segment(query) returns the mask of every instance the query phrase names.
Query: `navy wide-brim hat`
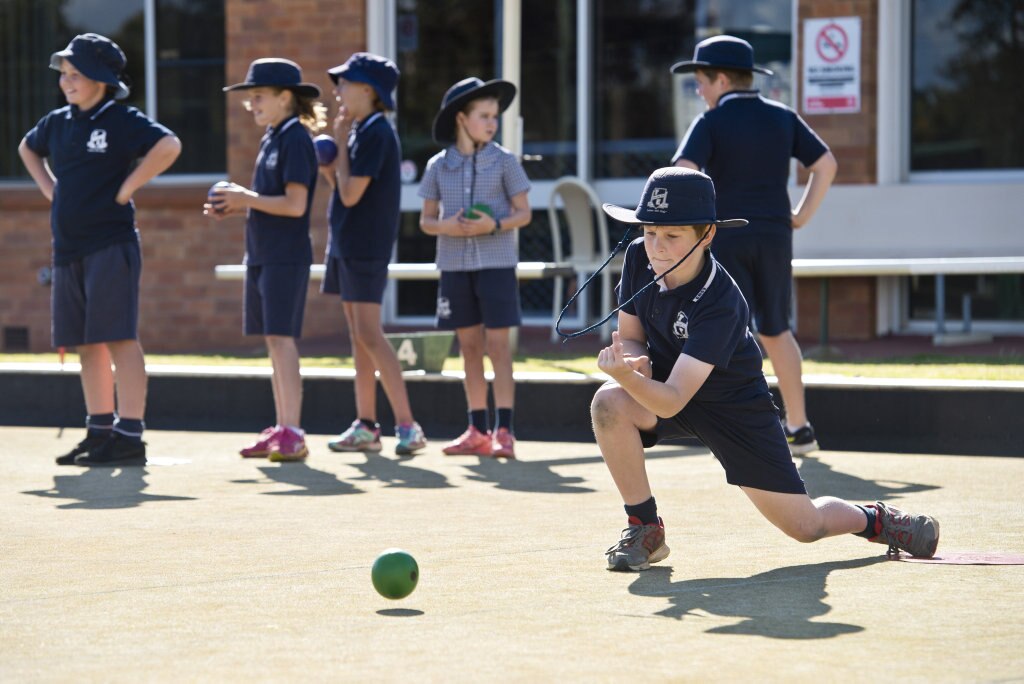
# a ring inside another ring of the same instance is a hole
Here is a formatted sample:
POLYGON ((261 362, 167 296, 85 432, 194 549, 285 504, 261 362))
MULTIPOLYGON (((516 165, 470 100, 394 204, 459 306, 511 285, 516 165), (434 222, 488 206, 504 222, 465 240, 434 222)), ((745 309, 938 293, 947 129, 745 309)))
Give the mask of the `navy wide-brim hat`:
POLYGON ((768 75, 773 75, 773 71, 753 64, 753 49, 749 42, 733 36, 723 35, 706 39, 698 43, 695 49, 693 59, 689 61, 678 62, 671 67, 672 73, 686 73, 695 71, 699 69, 727 69, 757 72, 768 75))
POLYGON ((296 63, 286 59, 278 58, 264 58, 253 61, 250 65, 244 82, 222 88, 224 92, 266 87, 289 89, 299 96, 315 98, 320 96, 321 92, 320 88, 314 84, 302 82, 302 75, 301 68, 296 63))
POLYGON ((710 177, 698 171, 681 167, 667 167, 656 170, 649 178, 645 186, 639 203, 635 209, 604 203, 602 207, 606 214, 619 221, 630 224, 677 226, 714 224, 723 228, 735 228, 747 225, 748 221, 744 219, 718 219, 716 213, 716 198, 714 185, 710 177))
POLYGON ((87 33, 74 37, 65 49, 52 54, 50 60, 50 68, 60 71, 62 61, 66 60, 89 79, 111 86, 115 89, 114 95, 115 99, 123 99, 129 95, 130 88, 123 78, 122 73, 127 63, 125 55, 118 45, 100 34, 87 33))
POLYGON ((391 60, 375 54, 366 52, 356 52, 343 64, 329 69, 327 73, 336 85, 341 77, 348 81, 367 84, 373 88, 382 104, 388 110, 396 110, 393 92, 397 85, 400 73, 395 63, 391 60))
POLYGON ((455 126, 457 113, 463 110, 468 103, 476 99, 489 98, 497 98, 499 107, 499 113, 504 112, 512 102, 517 92, 516 86, 510 82, 498 79, 485 82, 476 77, 469 77, 454 84, 445 92, 440 109, 433 122, 432 135, 436 143, 444 145, 456 142, 455 126))

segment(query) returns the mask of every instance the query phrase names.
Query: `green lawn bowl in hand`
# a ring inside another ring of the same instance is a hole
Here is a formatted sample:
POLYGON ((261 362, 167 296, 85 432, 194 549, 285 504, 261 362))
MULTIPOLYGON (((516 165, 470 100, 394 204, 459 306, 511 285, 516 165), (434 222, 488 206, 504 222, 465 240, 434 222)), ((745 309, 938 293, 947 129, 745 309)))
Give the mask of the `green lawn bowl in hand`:
POLYGON ((371 574, 373 586, 380 595, 388 599, 396 600, 404 598, 413 592, 418 582, 419 572, 416 560, 408 553, 399 549, 391 548, 381 553, 373 563, 371 574))
POLYGON ((478 203, 471 206, 465 216, 469 219, 478 219, 483 214, 493 217, 493 211, 490 206, 482 203, 478 203))

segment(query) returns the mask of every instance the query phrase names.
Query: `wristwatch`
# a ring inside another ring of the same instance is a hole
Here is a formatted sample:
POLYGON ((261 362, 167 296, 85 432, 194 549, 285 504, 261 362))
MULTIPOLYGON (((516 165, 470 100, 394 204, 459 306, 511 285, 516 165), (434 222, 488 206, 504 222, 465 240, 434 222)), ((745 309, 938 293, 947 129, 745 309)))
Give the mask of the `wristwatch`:
POLYGON ((502 228, 501 224, 500 219, 496 219, 496 223, 495 228, 491 231, 490 235, 496 235, 502 232, 502 228))

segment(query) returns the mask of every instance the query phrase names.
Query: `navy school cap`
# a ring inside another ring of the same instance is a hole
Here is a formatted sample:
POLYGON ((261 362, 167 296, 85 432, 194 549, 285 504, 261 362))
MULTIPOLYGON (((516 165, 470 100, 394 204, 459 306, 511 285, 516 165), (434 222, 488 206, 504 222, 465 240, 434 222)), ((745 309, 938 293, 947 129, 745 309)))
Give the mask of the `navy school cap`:
POLYGON ((735 228, 747 225, 748 221, 744 219, 731 219, 719 220, 716 215, 716 198, 714 185, 710 177, 698 171, 681 167, 664 167, 653 172, 646 183, 639 203, 635 209, 605 203, 602 207, 606 214, 619 221, 630 224, 677 226, 714 224, 723 228, 735 228))
POLYGON ((123 99, 129 95, 129 85, 125 82, 122 73, 127 63, 126 56, 117 44, 104 36, 92 33, 86 33, 74 37, 65 49, 52 54, 50 60, 50 68, 60 71, 62 61, 66 60, 87 78, 114 87, 114 99, 123 99))
POLYGON ((389 110, 396 110, 393 92, 397 85, 400 73, 395 63, 391 60, 375 54, 366 52, 356 52, 345 63, 329 69, 327 73, 336 85, 341 77, 348 81, 367 84, 373 88, 384 107, 389 110))
POLYGON ((320 88, 314 84, 302 82, 302 72, 298 64, 289 60, 281 58, 264 58, 253 61, 250 65, 244 82, 222 88, 224 92, 262 87, 272 87, 292 90, 296 95, 315 98, 320 96, 321 92, 320 88))
POLYGON ((671 68, 672 73, 686 73, 705 68, 712 69, 729 69, 745 71, 753 71, 769 75, 774 74, 771 70, 753 64, 753 49, 749 42, 736 37, 725 35, 721 35, 706 39, 698 43, 695 49, 693 59, 676 63, 671 68))

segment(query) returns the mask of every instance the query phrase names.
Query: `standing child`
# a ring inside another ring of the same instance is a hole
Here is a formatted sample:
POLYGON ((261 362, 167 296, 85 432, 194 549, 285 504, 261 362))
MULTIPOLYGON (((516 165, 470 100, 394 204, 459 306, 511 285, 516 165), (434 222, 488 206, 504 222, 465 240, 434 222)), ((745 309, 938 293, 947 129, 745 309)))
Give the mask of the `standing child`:
POLYGON ((643 449, 668 438, 695 437, 709 448, 725 469, 727 482, 739 487, 768 521, 801 543, 850 532, 889 546, 889 553, 904 550, 916 556, 932 557, 939 539, 939 522, 928 516, 908 514, 880 502, 861 506, 833 497, 810 499, 795 465, 762 371, 761 354, 747 324, 749 315, 744 298, 727 271, 719 265, 709 249, 718 229, 746 225, 743 219, 716 220, 715 188, 708 175, 677 167, 659 169, 649 178, 636 210, 605 204, 604 211, 617 220, 642 226, 643 235, 627 247, 618 295, 621 308, 611 346, 599 352, 598 367, 612 378, 597 391, 590 410, 597 443, 624 502, 629 523, 618 542, 606 551, 609 571, 644 570, 669 555, 664 529, 648 479, 643 449))
POLYGON ((423 232, 437 236, 436 264, 441 272, 437 302, 437 328, 456 331, 464 364, 464 384, 469 410, 469 428, 442 449, 446 455, 475 455, 514 458, 513 414, 514 388, 510 328, 521 323, 516 267, 518 262, 516 230, 530 223, 531 211, 527 198, 530 182, 514 154, 493 142, 501 114, 515 97, 516 87, 510 82, 469 77, 448 88, 433 124, 433 140, 448 147, 429 160, 419 191, 424 200, 420 223, 423 232), (483 361, 485 353, 493 366, 496 415, 493 432, 487 414, 487 389, 483 361))
POLYGON ((333 129, 338 149, 346 149, 331 165, 321 168, 333 190, 329 210, 330 233, 323 293, 340 294, 352 344, 356 375, 354 383, 357 417, 349 428, 327 444, 332 451, 381 451, 380 427, 376 420, 376 375, 377 371, 396 420, 397 455, 411 455, 427 446, 423 431, 413 417, 399 362, 382 329, 381 310, 391 256, 398 234, 400 206, 400 144, 386 113, 395 109, 393 94, 400 72, 391 60, 363 51, 352 55, 345 63, 329 70, 339 108, 333 129))
POLYGON ((794 111, 778 102, 763 98, 752 87, 753 72, 773 73, 753 64, 753 50, 748 42, 729 36, 717 36, 698 43, 692 61, 681 62, 671 67, 674 73, 695 72, 699 95, 705 100, 709 110, 693 121, 672 161, 675 165, 708 172, 718 189, 718 213, 740 215, 750 218, 750 226, 744 231, 723 234, 715 244, 714 255, 735 279, 750 308, 750 315, 774 368, 785 409, 787 438, 794 453, 806 453, 819 447, 805 407, 801 352, 790 328, 793 230, 805 226, 819 207, 835 176, 837 163, 826 145, 794 111), (787 187, 790 161, 794 157, 810 170, 810 180, 795 210, 791 209, 787 187))
POLYGON ((146 464, 146 448, 142 438, 146 396, 146 370, 137 330, 141 252, 132 197, 137 190, 172 164, 182 148, 174 134, 136 109, 115 102, 128 96, 129 88, 121 76, 127 61, 121 49, 106 37, 90 33, 76 36, 64 50, 51 55, 50 68, 60 71, 59 85, 69 105, 46 114, 21 142, 18 154, 45 197, 52 202, 51 219, 53 239, 52 344, 56 347, 77 347, 81 362, 81 380, 88 415, 86 437, 68 453, 56 458, 58 465, 111 466, 146 464))
POLYGON ((302 393, 299 356, 296 341, 301 335, 312 253, 310 237, 310 208, 317 178, 317 161, 310 134, 325 126, 324 107, 314 100, 321 94, 318 86, 302 82, 301 67, 286 59, 266 58, 252 62, 244 82, 226 87, 224 91, 247 90, 246 108, 253 113, 255 123, 266 128, 256 160, 251 190, 235 184, 217 189, 206 206, 206 214, 219 219, 246 211, 246 278, 243 295, 245 312, 244 335, 263 335, 273 367, 272 384, 277 424, 265 429, 252 444, 239 451, 244 459, 268 457, 272 461, 299 461, 309 455, 300 425, 302 393))

